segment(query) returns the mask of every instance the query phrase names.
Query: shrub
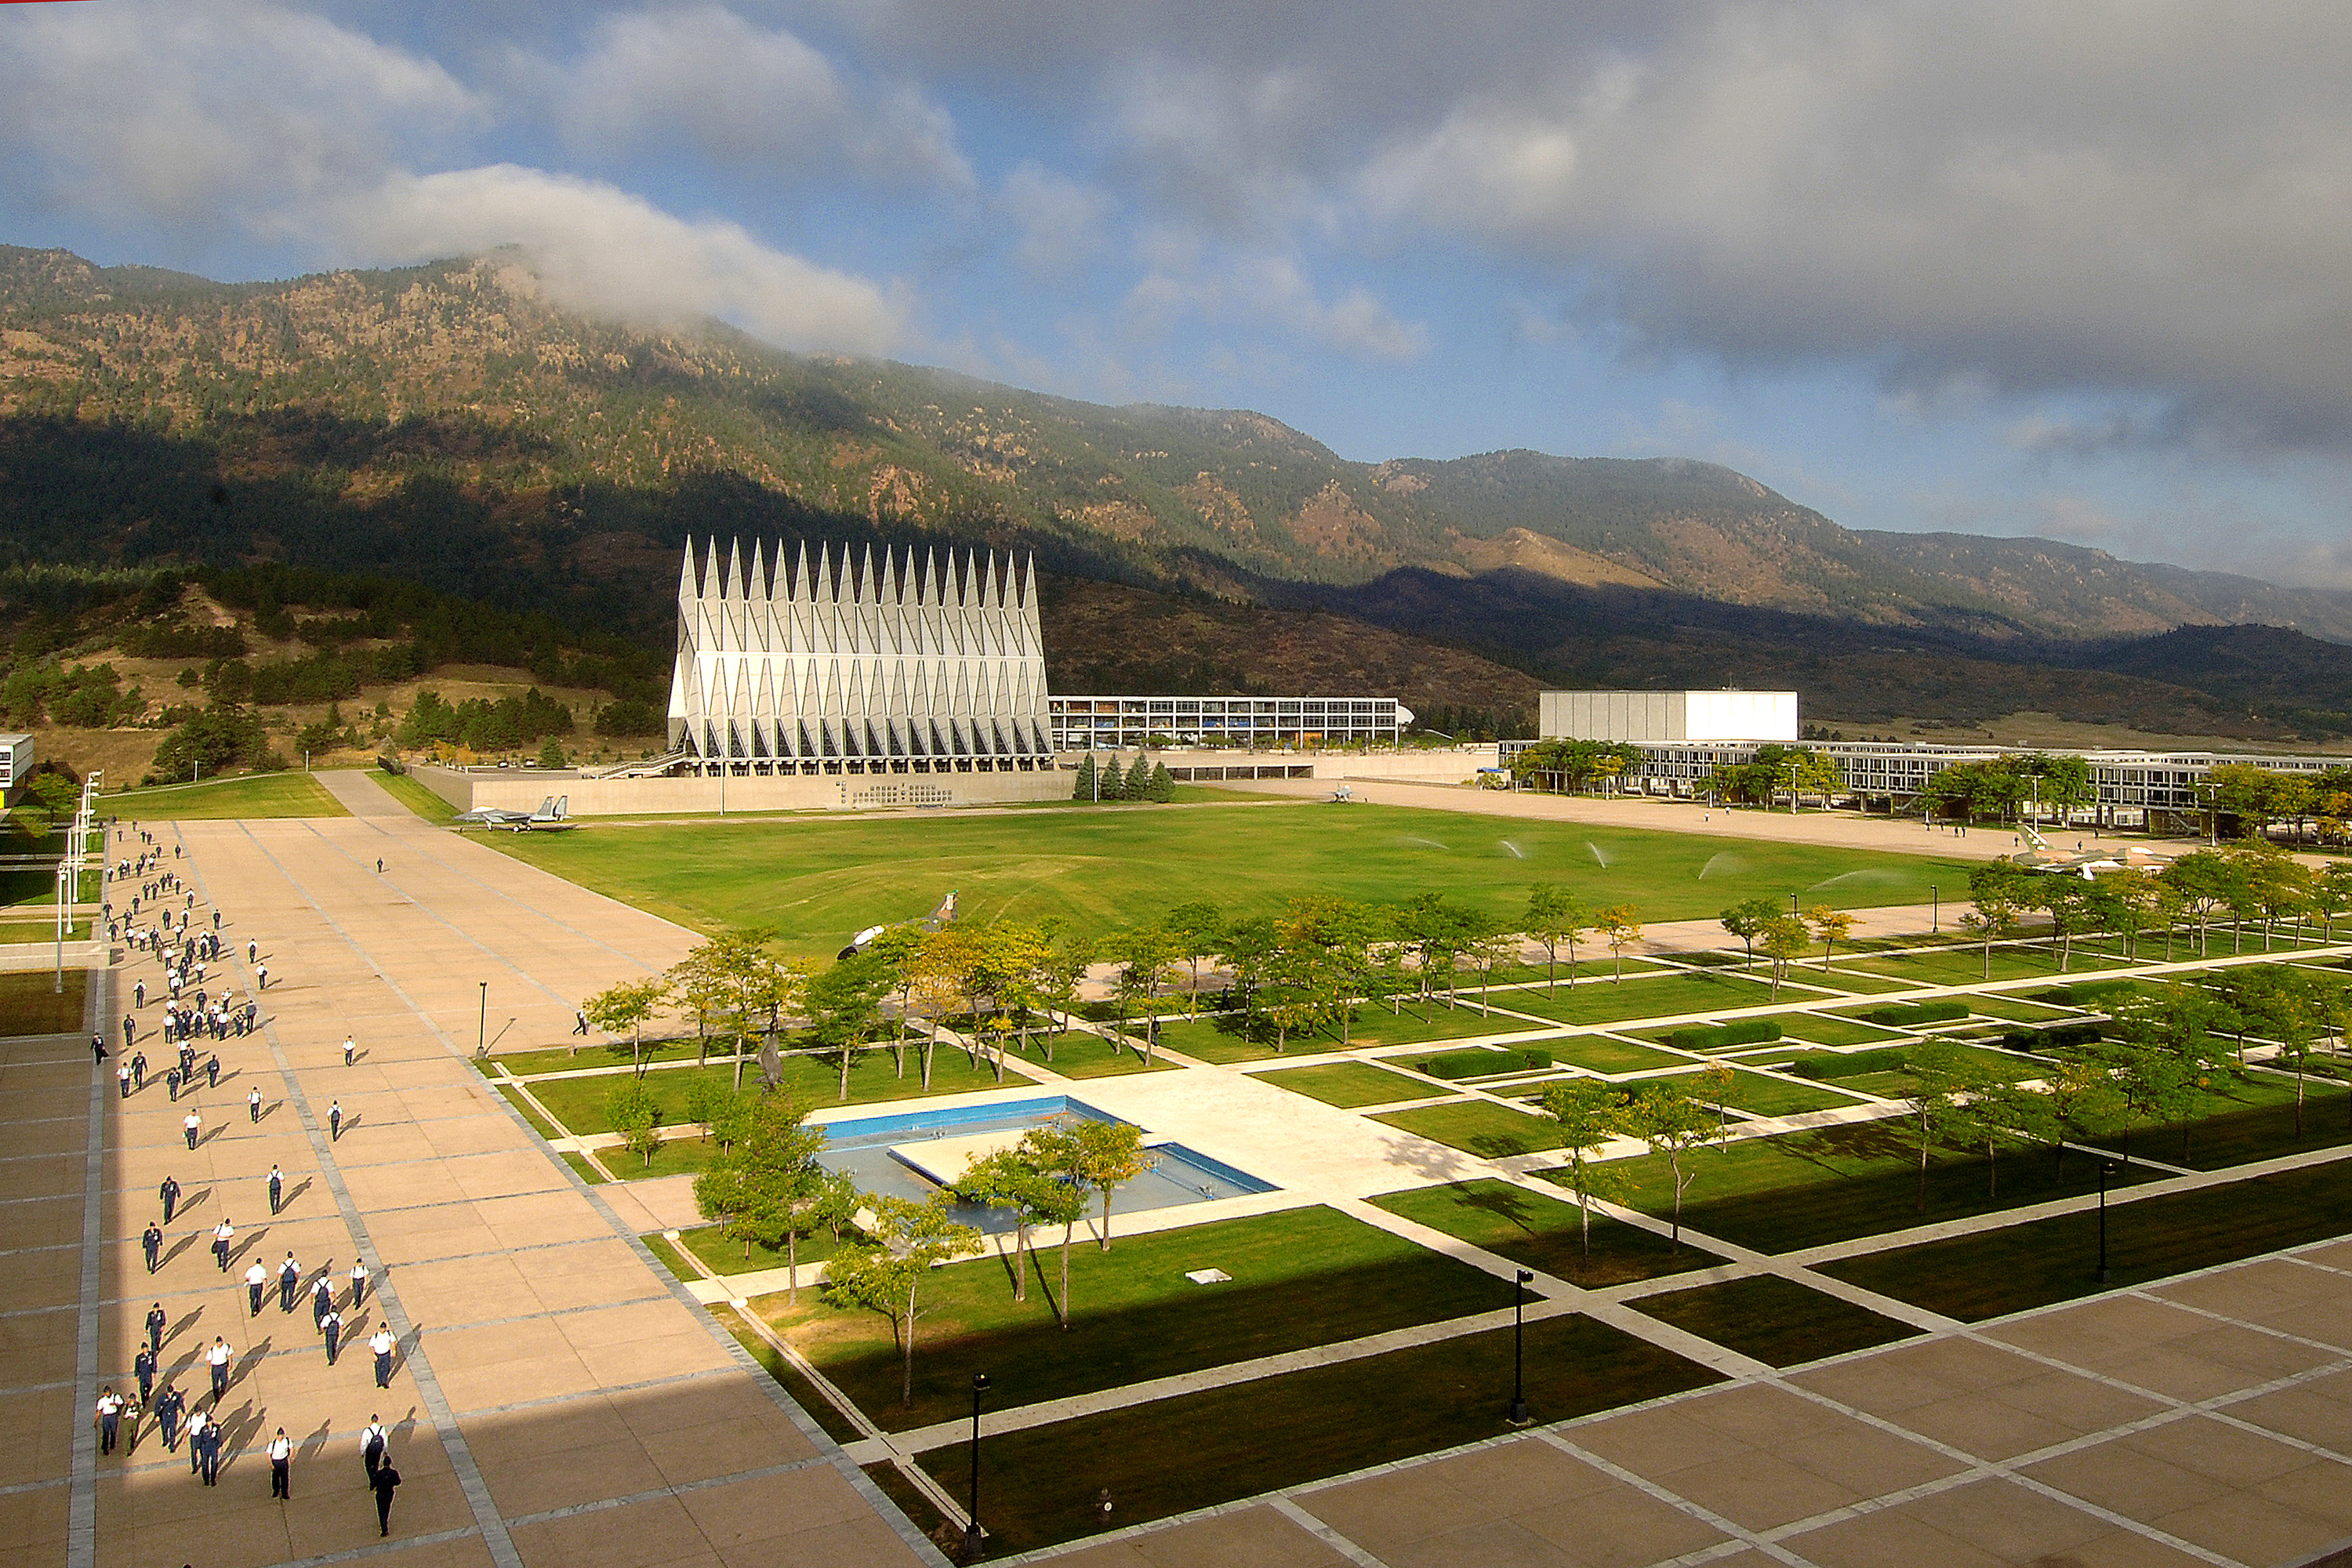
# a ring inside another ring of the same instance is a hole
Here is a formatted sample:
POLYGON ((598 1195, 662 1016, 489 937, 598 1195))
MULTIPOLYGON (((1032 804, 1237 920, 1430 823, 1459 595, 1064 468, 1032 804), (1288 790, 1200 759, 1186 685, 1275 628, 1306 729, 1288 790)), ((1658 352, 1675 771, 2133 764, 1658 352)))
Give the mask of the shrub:
POLYGON ((1739 1045, 1773 1042, 1781 1038, 1783 1031, 1779 1022, 1769 1018, 1752 1018, 1712 1026, 1695 1026, 1672 1031, 1666 1037, 1666 1043, 1677 1049, 1697 1052, 1708 1052, 1727 1049, 1739 1045))
POLYGON ((1413 1064, 1420 1072, 1450 1081, 1549 1068, 1553 1060, 1549 1050, 1532 1049, 1491 1050, 1467 1049, 1435 1056, 1413 1064))
POLYGON ((1885 1047, 1853 1052, 1824 1052, 1798 1058, 1788 1069, 1796 1075, 1822 1081, 1830 1081, 1885 1071, 1900 1070, 1905 1065, 1906 1047, 1885 1047))
POLYGON ((1971 1011, 1966 1003, 1955 1000, 1945 1000, 1908 1005, 1893 1005, 1868 1010, 1860 1016, 1866 1021, 1885 1026, 1904 1026, 1967 1018, 1971 1011))
POLYGON ((2105 1031, 2099 1023, 2085 1021, 2056 1025, 2037 1030, 2014 1028, 2003 1032, 1999 1042, 2004 1048, 2032 1054, 2048 1055, 2061 1049, 2095 1044, 2104 1037, 2105 1031))

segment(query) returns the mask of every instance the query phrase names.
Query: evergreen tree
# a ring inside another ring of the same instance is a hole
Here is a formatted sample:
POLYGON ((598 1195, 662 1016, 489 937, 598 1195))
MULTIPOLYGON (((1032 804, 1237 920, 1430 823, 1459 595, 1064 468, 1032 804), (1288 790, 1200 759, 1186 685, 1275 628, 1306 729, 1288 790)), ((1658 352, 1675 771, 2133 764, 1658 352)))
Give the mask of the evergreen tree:
POLYGON ((1096 761, 1090 751, 1084 756, 1076 774, 1076 779, 1072 796, 1073 800, 1090 800, 1095 798, 1097 773, 1096 761))
POLYGON ((1120 792, 1121 799, 1129 801, 1142 801, 1148 798, 1150 763, 1139 750, 1133 767, 1127 774, 1120 792))
POLYGON ((1155 763, 1148 784, 1147 798, 1155 803, 1166 804, 1174 801, 1175 782, 1164 763, 1155 763))

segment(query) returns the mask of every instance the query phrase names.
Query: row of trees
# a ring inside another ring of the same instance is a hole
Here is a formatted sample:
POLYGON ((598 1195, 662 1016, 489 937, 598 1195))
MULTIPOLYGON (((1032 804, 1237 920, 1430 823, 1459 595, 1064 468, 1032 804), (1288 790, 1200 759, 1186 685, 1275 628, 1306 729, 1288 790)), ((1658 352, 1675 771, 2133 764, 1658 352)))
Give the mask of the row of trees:
POLYGON ((2338 864, 2314 872, 2268 839, 2254 838, 2185 855, 2158 871, 2126 867, 2092 879, 2029 870, 2005 857, 1973 868, 1969 879, 1973 909, 1959 922, 1983 943, 1988 977, 1993 942, 2016 934, 2029 912, 2048 917, 2053 953, 2061 971, 2068 967, 2075 938, 2111 934, 2121 938, 2126 956, 2135 956, 2139 941, 2149 932, 2162 931, 2169 961, 2175 933, 2184 923, 2195 929, 2200 956, 2209 953, 2211 925, 2225 917, 2231 930, 2232 952, 2242 952, 2246 926, 2260 922, 2265 952, 2271 949, 2277 924, 2316 918, 2331 939, 2333 921, 2352 909, 2352 866, 2338 864))
POLYGON ((2088 763, 2081 757, 2035 753, 1952 764, 1929 777, 1921 791, 1939 816, 1973 821, 2014 821, 2029 803, 2038 802, 2041 809, 2062 814, 2092 804, 2095 797, 2088 763))
POLYGON ((1775 1001, 1790 967, 1808 952, 1813 942, 1822 944, 1822 971, 1827 972, 1834 945, 1849 937, 1857 917, 1822 903, 1799 913, 1793 907, 1785 910, 1772 899, 1761 897, 1742 901, 1721 912, 1720 922, 1725 930, 1742 941, 1751 964, 1759 947, 1772 964, 1772 996, 1775 1001))
POLYGON ((1706 788, 1720 800, 1769 806, 1786 795, 1793 816, 1803 795, 1813 795, 1826 798, 1843 787, 1843 778, 1833 758, 1807 747, 1768 744, 1759 746, 1753 760, 1747 763, 1717 765, 1706 781, 1706 788))
POLYGON ((1079 765, 1071 798, 1075 800, 1168 803, 1174 801, 1174 779, 1163 763, 1155 762, 1139 751, 1132 767, 1122 772, 1115 752, 1098 770, 1093 752, 1087 752, 1079 765))

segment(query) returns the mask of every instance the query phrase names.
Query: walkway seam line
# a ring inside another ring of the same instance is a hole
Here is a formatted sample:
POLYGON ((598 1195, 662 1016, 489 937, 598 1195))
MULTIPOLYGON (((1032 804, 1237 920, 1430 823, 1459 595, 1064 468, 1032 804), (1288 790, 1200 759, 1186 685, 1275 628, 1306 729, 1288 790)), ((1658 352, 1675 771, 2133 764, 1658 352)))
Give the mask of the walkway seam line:
MULTIPOLYGON (((76 1393, 68 1405, 79 1415, 81 1398, 94 1399, 99 1353, 99 1297, 100 1287, 107 1106, 105 1076, 94 1067, 88 1096, 79 1319, 76 1338, 76 1393)), ((75 1419, 73 1425, 66 1568, 92 1568, 96 1561, 96 1523, 97 1436, 94 1426, 75 1419)), ((85 997, 84 1023, 95 1037, 101 1037, 111 973, 108 970, 84 970, 85 997)))

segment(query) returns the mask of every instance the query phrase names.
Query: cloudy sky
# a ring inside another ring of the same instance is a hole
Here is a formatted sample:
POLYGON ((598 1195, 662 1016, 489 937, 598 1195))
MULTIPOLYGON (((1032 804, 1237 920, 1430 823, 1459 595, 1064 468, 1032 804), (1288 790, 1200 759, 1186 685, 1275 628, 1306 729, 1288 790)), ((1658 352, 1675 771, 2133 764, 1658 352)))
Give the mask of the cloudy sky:
POLYGON ((247 279, 526 245, 551 282, 584 304, 646 320, 715 313, 783 346, 889 354, 1090 399, 1253 406, 1363 459, 1530 447, 1573 455, 1690 454, 1734 465, 1853 527, 2046 534, 2147 558, 2352 588, 2352 9, 2338 4, 1857 3, 1260 0, 1246 7, 1139 0, 840 0, 593 5, 553 0, 89 1, 0 8, 0 239, 247 279))

